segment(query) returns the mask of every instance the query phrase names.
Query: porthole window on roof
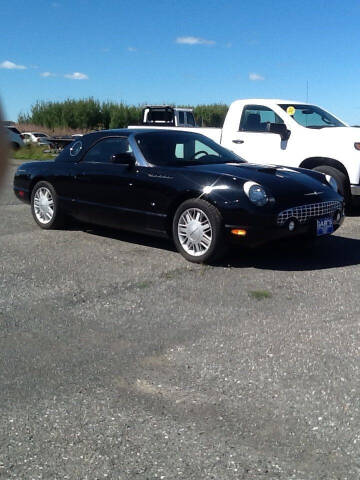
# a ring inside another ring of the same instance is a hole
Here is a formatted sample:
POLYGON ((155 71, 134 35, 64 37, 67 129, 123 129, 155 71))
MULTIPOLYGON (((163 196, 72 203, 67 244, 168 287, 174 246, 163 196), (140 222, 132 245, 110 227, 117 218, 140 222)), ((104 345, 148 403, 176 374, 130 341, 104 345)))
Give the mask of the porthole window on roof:
POLYGON ((77 141, 71 146, 70 151, 70 155, 73 156, 77 156, 80 152, 82 150, 83 144, 82 146, 82 141, 77 141))

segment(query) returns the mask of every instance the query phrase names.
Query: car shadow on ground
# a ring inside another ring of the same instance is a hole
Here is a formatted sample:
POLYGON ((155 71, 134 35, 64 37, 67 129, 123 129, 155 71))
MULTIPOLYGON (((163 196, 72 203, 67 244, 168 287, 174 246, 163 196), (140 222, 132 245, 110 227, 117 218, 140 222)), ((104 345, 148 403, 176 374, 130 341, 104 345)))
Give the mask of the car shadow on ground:
MULTIPOLYGON (((286 271, 299 271, 316 270, 342 267, 360 264, 360 240, 336 235, 317 239, 313 244, 305 244, 300 240, 280 241, 252 249, 239 247, 230 249, 227 255, 222 260, 211 263, 212 267, 255 268, 260 269, 286 271)), ((89 234, 117 240, 133 244, 171 252, 177 252, 173 242, 167 239, 160 238, 124 231, 90 225, 73 225, 72 229, 81 230, 89 234)))
POLYGON ((285 271, 307 271, 342 267, 360 264, 360 240, 338 236, 332 236, 317 239, 312 245, 302 243, 301 240, 283 241, 269 244, 253 249, 232 249, 230 253, 220 262, 216 265, 239 268, 254 267, 252 268, 285 271))
POLYGON ((176 252, 176 249, 172 241, 166 238, 150 236, 145 234, 136 233, 123 230, 112 229, 107 227, 88 225, 74 224, 69 229, 81 230, 89 234, 117 240, 141 246, 149 247, 161 250, 167 250, 172 252, 176 252))

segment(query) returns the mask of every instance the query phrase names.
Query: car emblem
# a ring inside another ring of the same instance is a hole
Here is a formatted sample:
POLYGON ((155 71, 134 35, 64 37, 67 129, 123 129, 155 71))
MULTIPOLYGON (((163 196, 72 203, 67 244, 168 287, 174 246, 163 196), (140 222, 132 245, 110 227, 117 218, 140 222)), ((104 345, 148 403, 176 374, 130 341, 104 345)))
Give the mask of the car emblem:
POLYGON ((320 191, 320 192, 315 191, 313 192, 304 194, 305 196, 318 195, 322 194, 324 192, 320 191))

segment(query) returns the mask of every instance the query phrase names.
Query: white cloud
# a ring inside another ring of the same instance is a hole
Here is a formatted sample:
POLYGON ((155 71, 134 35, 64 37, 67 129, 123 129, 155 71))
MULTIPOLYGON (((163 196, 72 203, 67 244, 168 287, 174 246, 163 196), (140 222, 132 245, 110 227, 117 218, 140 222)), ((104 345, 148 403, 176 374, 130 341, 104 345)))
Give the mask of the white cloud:
POLYGON ((55 73, 49 72, 44 72, 40 74, 43 77, 56 77, 57 75, 55 73))
POLYGON ((261 81, 266 79, 263 76, 256 73, 249 73, 249 80, 254 81, 261 81))
POLYGON ((130 52, 136 52, 137 50, 137 48, 133 47, 129 47, 126 49, 130 52))
POLYGON ((192 36, 188 36, 184 37, 177 37, 176 39, 176 43, 180 44, 195 45, 213 45, 217 42, 214 41, 192 36))
POLYGON ((18 65, 10 61, 7 60, 0 63, 0 68, 5 69, 14 69, 23 70, 27 68, 26 66, 22 65, 18 65))
POLYGON ((69 79, 76 80, 87 80, 89 78, 86 74, 79 72, 75 72, 71 74, 65 74, 64 77, 69 79))

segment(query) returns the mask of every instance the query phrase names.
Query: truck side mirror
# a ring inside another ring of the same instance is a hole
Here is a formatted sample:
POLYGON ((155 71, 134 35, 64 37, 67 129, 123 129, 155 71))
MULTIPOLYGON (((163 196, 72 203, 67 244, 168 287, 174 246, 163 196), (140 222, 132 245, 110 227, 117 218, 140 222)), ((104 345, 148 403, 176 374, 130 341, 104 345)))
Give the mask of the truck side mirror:
POLYGON ((269 123, 268 122, 266 131, 270 132, 271 133, 279 134, 281 138, 281 140, 286 141, 289 139, 291 132, 292 131, 288 130, 285 124, 273 123, 269 123))
POLYGON ((127 152, 125 153, 115 154, 111 155, 110 159, 112 163, 121 164, 125 165, 132 166, 135 164, 135 158, 132 152, 127 152))

